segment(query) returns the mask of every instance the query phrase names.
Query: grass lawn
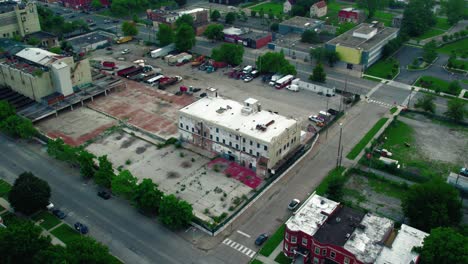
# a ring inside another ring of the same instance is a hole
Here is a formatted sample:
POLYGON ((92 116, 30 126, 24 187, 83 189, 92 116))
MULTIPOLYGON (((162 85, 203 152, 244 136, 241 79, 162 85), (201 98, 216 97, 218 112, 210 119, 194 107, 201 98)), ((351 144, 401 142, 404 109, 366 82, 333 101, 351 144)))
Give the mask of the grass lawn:
POLYGON ((421 40, 429 38, 443 34, 446 31, 444 30, 433 28, 431 28, 423 34, 418 37, 416 37, 413 39, 420 40, 421 40))
POLYGON ((399 72, 393 72, 394 67, 397 67, 393 65, 398 65, 398 63, 393 61, 385 60, 379 60, 379 61, 366 70, 365 74, 374 76, 387 79, 393 79, 396 75, 399 72))
POLYGON ((41 212, 33 216, 32 219, 36 222, 40 220, 43 220, 41 224, 39 225, 41 226, 45 229, 48 230, 62 222, 59 219, 50 213, 46 211, 41 211, 41 212))
POLYGON ((289 258, 285 256, 283 252, 281 252, 275 257, 274 261, 280 264, 290 264, 292 263, 292 259, 289 258))
POLYGON ((453 51, 454 52, 459 56, 462 56, 463 53, 467 54, 468 50, 467 52, 466 47, 468 47, 468 38, 464 38, 466 39, 459 40, 455 42, 443 45, 443 46, 437 49, 437 53, 438 52, 450 55, 453 51))
POLYGON ((451 27, 448 23, 448 20, 445 18, 438 17, 435 19, 437 19, 436 26, 435 24, 434 28, 445 30, 447 30, 451 27))
POLYGON ((250 264, 263 264, 263 262, 259 260, 255 259, 251 261, 250 264))
POLYGON ((270 3, 266 3, 260 4, 251 8, 252 11, 256 11, 259 12, 262 8, 266 16, 267 15, 268 15, 270 8, 276 16, 276 14, 282 14, 283 12, 283 3, 276 3, 268 2, 270 3))
POLYGON ((464 60, 454 60, 452 67, 453 68, 464 70, 467 70, 468 68, 468 61, 464 60))
POLYGON ((448 90, 449 84, 449 82, 440 79, 435 77, 429 76, 423 76, 414 84, 417 86, 423 87, 431 90, 438 91, 450 94, 457 95, 461 92, 459 91, 450 91, 448 90))
POLYGON ((386 27, 387 26, 391 26, 392 21, 395 14, 383 12, 384 11, 376 11, 375 16, 374 14, 374 19, 375 19, 384 23, 386 27))
POLYGON ((71 227, 66 224, 64 224, 51 231, 51 233, 57 237, 59 239, 66 244, 80 237, 80 234, 71 227))
POLYGON ((354 160, 365 147, 372 139, 388 120, 388 118, 381 118, 364 136, 353 148, 348 154, 346 157, 349 159, 354 160))
POLYGON ((345 169, 344 167, 339 167, 330 171, 326 177, 320 184, 316 189, 315 192, 319 195, 324 196, 328 188, 328 183, 330 178, 334 178, 334 177, 342 175, 345 169))
POLYGON ((267 257, 271 255, 271 254, 282 241, 283 241, 285 229, 285 224, 282 224, 277 230, 274 234, 270 236, 270 238, 266 241, 264 245, 259 252, 262 255, 267 257))
POLYGON ((379 176, 375 176, 375 174, 372 178, 371 176, 363 175, 367 178, 369 186, 376 192, 379 193, 384 194, 388 196, 396 198, 401 200, 404 197, 406 189, 401 186, 400 184, 392 182, 388 180, 381 179, 379 176))
POLYGON ((397 107, 393 107, 390 109, 390 113, 393 114, 397 111, 397 107))
POLYGON ((5 181, 0 179, 0 196, 5 198, 5 200, 8 196, 8 194, 11 188, 11 185, 5 181))

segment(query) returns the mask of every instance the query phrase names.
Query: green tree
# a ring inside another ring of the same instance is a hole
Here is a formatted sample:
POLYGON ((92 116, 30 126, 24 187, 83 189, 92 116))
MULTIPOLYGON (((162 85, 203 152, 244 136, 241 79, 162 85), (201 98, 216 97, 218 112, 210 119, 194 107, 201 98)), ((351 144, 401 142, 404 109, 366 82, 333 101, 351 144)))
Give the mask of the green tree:
POLYGON ((62 54, 63 51, 62 50, 60 47, 53 47, 49 48, 49 51, 56 54, 62 54))
POLYGON ((27 40, 27 44, 30 45, 35 46, 41 43, 41 42, 38 38, 32 37, 27 40))
POLYGON ((12 115, 1 121, 0 122, 0 131, 2 131, 11 136, 15 137, 24 138, 28 139, 31 138, 37 134, 37 131, 30 120, 16 115, 12 115))
POLYGON ((203 33, 208 39, 215 40, 222 40, 224 37, 224 32, 223 34, 224 26, 221 24, 212 24, 208 25, 204 33, 203 33))
POLYGON ((187 1, 185 0, 175 0, 175 1, 178 5, 180 7, 185 5, 187 1))
POLYGON ((14 107, 9 103, 5 100, 0 100, 0 122, 6 119, 11 116, 15 115, 16 113, 16 111, 14 107))
POLYGON ((411 0, 407 6, 404 11, 402 20, 401 31, 405 34, 412 37, 416 37, 421 35, 425 32, 431 27, 436 24, 436 19, 434 14, 432 10, 434 4, 434 0, 411 0))
POLYGON ((357 25, 351 22, 344 22, 343 24, 342 22, 336 30, 336 34, 337 36, 342 34, 352 29, 357 25))
POLYGON ((435 97, 433 95, 425 94, 423 97, 419 98, 418 99, 414 105, 415 108, 419 108, 427 112, 434 113, 435 113, 436 106, 434 102, 435 97))
POLYGON ((454 95, 458 96, 460 93, 462 89, 462 88, 459 83, 458 81, 452 81, 451 83, 450 81, 448 88, 448 92, 454 95))
POLYGON ((112 178, 112 183, 111 181, 112 188, 112 192, 119 195, 123 195, 124 197, 128 199, 132 197, 137 185, 137 178, 132 175, 128 170, 124 170, 119 173, 119 174, 112 178))
POLYGON ((49 245, 48 247, 44 249, 39 251, 36 255, 34 255, 33 263, 38 264, 63 264, 67 262, 65 262, 66 256, 66 248, 56 245, 49 245))
POLYGON ((274 19, 275 16, 274 15, 273 11, 270 9, 269 8, 268 15, 269 20, 270 19, 274 19))
POLYGON ((259 16, 260 18, 264 18, 264 14, 265 14, 263 9, 262 7, 259 11, 259 16))
POLYGON ((138 30, 136 26, 135 22, 131 21, 124 21, 121 29, 124 35, 127 36, 134 36, 138 35, 138 30))
POLYGON ((456 24, 458 21, 462 20, 464 16, 464 12, 466 9, 464 0, 449 0, 445 1, 440 2, 442 5, 448 20, 448 24, 452 25, 456 24))
POLYGON ((184 24, 188 25, 193 28, 193 26, 194 20, 192 16, 188 14, 184 14, 177 19, 175 23, 177 29, 178 29, 184 24))
POLYGON ((388 6, 388 1, 384 0, 385 1, 379 0, 361 0, 359 1, 358 2, 358 6, 361 7, 366 8, 368 11, 368 18, 372 18, 374 17, 376 12, 378 9, 382 9, 388 6))
POLYGON ((183 51, 187 51, 191 49, 195 44, 196 43, 195 34, 193 27, 192 27, 187 24, 183 24, 177 29, 175 37, 175 45, 177 49, 178 50, 182 52, 183 51))
POLYGON ((83 149, 81 149, 78 153, 77 158, 80 168, 80 174, 85 178, 93 178, 95 173, 94 162, 94 158, 95 160, 96 156, 89 152, 83 149))
POLYGON ((326 193, 328 198, 334 201, 342 201, 343 195, 343 191, 344 185, 346 180, 344 176, 340 175, 333 175, 328 179, 328 183, 326 193))
POLYGON ((244 47, 242 45, 238 45, 229 43, 224 43, 218 48, 216 48, 212 49, 212 58, 217 61, 222 61, 227 63, 231 65, 238 65, 242 63, 244 51, 244 47))
POLYGON ((33 261, 34 257, 39 253, 49 247, 51 240, 49 236, 42 236, 41 234, 43 230, 30 221, 22 221, 22 220, 10 225, 6 228, 0 228, 0 263, 10 264, 19 263, 38 263, 33 261))
POLYGON ((468 263, 468 237, 456 232, 453 228, 440 227, 431 230, 430 235, 425 238, 420 252, 421 264, 441 264, 464 263, 468 263))
POLYGON ((302 33, 301 38, 301 42, 303 42, 313 44, 319 43, 321 42, 319 37, 317 33, 313 30, 306 30, 302 33))
POLYGON ((95 173, 95 177, 94 177, 96 184, 110 189, 112 180, 115 176, 114 171, 112 167, 112 163, 107 159, 107 155, 105 155, 98 158, 99 164, 99 168, 95 173))
POLYGON ((433 40, 424 45, 423 48, 423 54, 422 56, 425 62, 426 61, 427 63, 431 63, 436 59, 437 55, 437 46, 435 41, 433 40))
POLYGON ((211 21, 217 22, 221 16, 220 12, 218 10, 214 10, 211 12, 210 19, 211 17, 211 21))
POLYGON ((91 7, 96 10, 103 8, 103 6, 100 0, 92 0, 91 3, 91 7))
POLYGON ((326 79, 326 74, 321 63, 318 63, 313 70, 313 72, 309 79, 316 82, 325 83, 326 79))
POLYGON ((159 209, 159 217, 162 223, 166 225, 171 228, 176 229, 181 228, 186 226, 190 223, 193 218, 193 209, 191 205, 185 201, 181 200, 177 198, 173 194, 164 196, 161 202, 159 209))
POLYGON ((323 63, 326 59, 326 55, 325 57, 326 51, 326 49, 322 47, 318 47, 320 48, 311 49, 310 52, 310 56, 311 60, 314 59, 315 59, 317 63, 323 63))
POLYGON ((9 202, 15 210, 23 213, 29 215, 39 210, 44 208, 48 205, 51 193, 50 187, 47 182, 34 176, 31 172, 22 172, 16 180, 9 193, 8 198, 9 202))
POLYGON ((339 53, 335 51, 330 50, 326 50, 325 53, 325 57, 327 61, 329 66, 332 67, 336 64, 335 63, 339 61, 340 59, 339 53))
POLYGON ((256 17, 257 12, 254 10, 253 11, 252 9, 251 14, 252 17, 256 17))
POLYGON ((144 179, 141 183, 137 185, 133 194, 133 199, 132 199, 135 204, 135 206, 141 210, 146 213, 155 213, 158 211, 163 195, 163 193, 157 188, 157 184, 153 183, 151 179, 144 179))
POLYGON ((225 23, 229 24, 233 24, 235 22, 236 18, 236 13, 232 12, 228 12, 225 17, 225 23))
POLYGON ((160 46, 165 46, 170 44, 174 42, 174 34, 173 29, 169 26, 165 24, 161 23, 159 26, 159 30, 157 33, 157 38, 159 41, 160 46))
POLYGON ((450 100, 449 100, 447 104, 447 111, 444 113, 446 117, 450 118, 457 121, 463 121, 466 116, 468 116, 468 111, 466 108, 466 104, 461 100, 455 98, 450 100))
POLYGON ((427 232, 433 228, 447 226, 453 226, 458 224, 461 218, 461 201, 457 189, 448 184, 440 178, 436 178, 428 182, 411 186, 409 190, 405 194, 405 196, 402 201, 402 206, 405 216, 408 217, 412 226, 427 232))
POLYGON ((73 162, 72 163, 78 162, 78 149, 68 145, 64 143, 64 141, 60 138, 58 138, 54 140, 50 139, 49 140, 47 144, 47 151, 49 155, 63 161, 73 162))
POLYGON ((273 23, 270 25, 270 30, 275 31, 273 32, 278 32, 279 28, 279 23, 275 23, 277 22, 273 23))
POLYGON ((262 73, 266 73, 271 72, 269 73, 277 72, 283 74, 295 74, 296 70, 294 66, 290 64, 290 63, 285 57, 283 52, 268 52, 263 55, 258 57, 256 63, 258 70, 262 73))
POLYGON ((77 239, 73 240, 67 244, 66 253, 66 257, 67 263, 73 264, 90 263, 99 264, 116 263, 116 260, 110 256, 108 247, 107 247, 100 243, 89 237, 81 236, 77 239))
POLYGON ((305 9, 301 6, 296 4, 292 6, 291 11, 291 15, 294 16, 305 16, 306 14, 306 9, 305 9))

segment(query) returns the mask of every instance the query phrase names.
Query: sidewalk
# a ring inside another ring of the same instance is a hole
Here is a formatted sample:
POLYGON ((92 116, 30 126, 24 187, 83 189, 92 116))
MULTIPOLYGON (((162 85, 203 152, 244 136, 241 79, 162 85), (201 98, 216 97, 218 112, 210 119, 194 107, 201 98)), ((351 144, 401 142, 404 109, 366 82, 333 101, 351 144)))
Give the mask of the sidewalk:
POLYGON ((262 255, 258 254, 255 259, 262 261, 265 264, 279 264, 274 260, 276 257, 281 252, 282 252, 283 247, 283 243, 281 242, 277 247, 270 255, 269 257, 266 257, 262 255))

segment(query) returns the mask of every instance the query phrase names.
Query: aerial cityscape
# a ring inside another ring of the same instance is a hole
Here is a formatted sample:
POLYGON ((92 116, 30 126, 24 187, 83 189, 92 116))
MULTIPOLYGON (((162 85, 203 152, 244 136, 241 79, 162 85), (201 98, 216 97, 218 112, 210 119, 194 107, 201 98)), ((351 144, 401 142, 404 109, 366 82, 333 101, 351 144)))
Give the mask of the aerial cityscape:
POLYGON ((87 263, 228 264, 468 264, 468 2, 464 0, 192 0, 0 0, 0 264, 87 263))

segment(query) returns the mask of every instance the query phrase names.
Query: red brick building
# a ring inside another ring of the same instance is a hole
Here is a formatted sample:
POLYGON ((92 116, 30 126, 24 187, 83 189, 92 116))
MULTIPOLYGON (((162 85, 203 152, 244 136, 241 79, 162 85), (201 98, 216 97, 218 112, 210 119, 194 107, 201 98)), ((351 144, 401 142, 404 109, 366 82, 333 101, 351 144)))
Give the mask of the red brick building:
POLYGON ((296 263, 313 264, 365 264, 369 263, 388 264, 417 264, 420 256, 411 249, 421 246, 424 239, 428 234, 403 224, 400 230, 394 229, 394 224, 392 220, 368 213, 364 213, 344 206, 326 198, 313 194, 295 213, 286 223, 283 247, 284 254, 291 258, 301 259, 296 263))
POLYGON ((364 21, 366 17, 365 13, 361 10, 356 9, 352 8, 345 8, 341 10, 340 10, 338 14, 339 22, 341 23, 345 22, 360 23, 364 21))
MULTIPOLYGON (((91 5, 92 0, 60 0, 62 4, 66 7, 67 7, 75 9, 88 9, 92 6, 91 5)), ((110 0, 100 0, 101 4, 105 7, 109 7, 110 5, 110 0)))
POLYGON ((153 21, 153 26, 158 27, 160 23, 163 23, 170 26, 174 29, 176 20, 181 16, 187 14, 193 16, 193 24, 195 32, 197 36, 203 34, 209 22, 209 14, 207 9, 199 8, 195 8, 195 9, 183 11, 173 12, 175 11, 168 11, 159 9, 153 10, 147 10, 147 18, 153 21))

